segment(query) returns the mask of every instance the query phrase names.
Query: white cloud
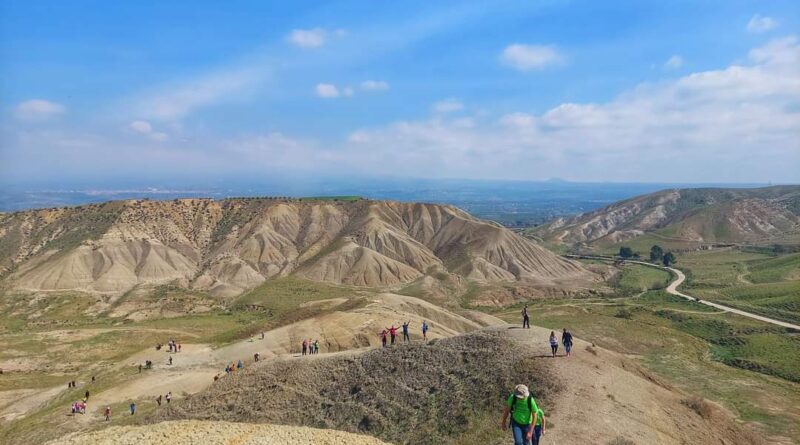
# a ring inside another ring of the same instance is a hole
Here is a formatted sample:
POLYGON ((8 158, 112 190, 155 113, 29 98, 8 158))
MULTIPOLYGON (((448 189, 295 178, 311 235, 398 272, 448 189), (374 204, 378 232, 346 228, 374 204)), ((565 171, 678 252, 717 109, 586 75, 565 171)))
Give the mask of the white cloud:
POLYGON ((745 64, 735 64, 722 69, 693 73, 675 80, 642 84, 604 103, 564 103, 542 113, 517 112, 464 125, 461 119, 448 119, 444 114, 420 121, 403 121, 372 129, 360 129, 349 136, 347 153, 366 171, 416 174, 429 177, 444 176, 521 179, 560 177, 585 180, 639 180, 680 182, 781 180, 788 183, 800 180, 796 166, 800 164, 800 111, 800 45, 795 37, 775 40, 751 51, 745 64), (619 177, 620 167, 631 176, 619 177))
MULTIPOLYGON (((314 28, 312 29, 296 29, 291 32, 288 37, 289 42, 290 42, 296 46, 307 49, 318 48, 324 46, 327 40, 327 32, 321 28, 314 28)), ((344 35, 338 32, 343 30, 337 30, 336 35, 344 35)))
POLYGON ((342 95, 346 97, 350 97, 354 95, 355 92, 353 88, 351 87, 346 87, 342 89, 342 95))
POLYGON ((56 115, 64 113, 65 109, 63 105, 43 99, 32 99, 19 103, 15 108, 14 113, 17 118, 24 120, 43 120, 56 115))
POLYGON ((753 33, 762 33, 773 29, 777 27, 778 25, 777 21, 769 17, 756 14, 748 21, 746 28, 748 32, 753 33))
POLYGON ((133 110, 137 115, 160 121, 172 121, 183 117, 195 110, 202 107, 229 100, 243 91, 254 88, 266 75, 266 70, 262 67, 254 67, 225 70, 186 80, 172 83, 135 99, 133 110))
POLYGON ((463 109, 463 104, 461 101, 454 99, 447 99, 436 102, 432 106, 433 111, 437 113, 449 113, 461 110, 463 109))
POLYGON ((667 69, 677 69, 683 66, 684 62, 683 58, 679 55, 673 55, 665 62, 664 67, 667 69))
POLYGON ((360 84, 362 90, 367 91, 384 91, 389 90, 389 85, 386 81, 378 80, 366 80, 360 84))
POLYGON ((552 46, 512 44, 504 49, 499 59, 505 64, 522 71, 538 70, 550 66, 557 65, 563 63, 564 58, 556 48, 552 46))
POLYGON ((129 127, 130 129, 139 134, 144 135, 155 141, 161 142, 165 141, 169 139, 169 137, 166 133, 154 131, 152 126, 149 122, 141 120, 130 122, 129 127))
POLYGON ((138 121, 131 122, 129 125, 130 128, 135 131, 142 134, 148 134, 152 132, 152 127, 150 123, 146 121, 136 120, 138 121))
POLYGON ((336 98, 340 96, 340 91, 335 85, 331 84, 323 83, 318 83, 315 88, 316 93, 319 97, 328 99, 331 98, 336 98))

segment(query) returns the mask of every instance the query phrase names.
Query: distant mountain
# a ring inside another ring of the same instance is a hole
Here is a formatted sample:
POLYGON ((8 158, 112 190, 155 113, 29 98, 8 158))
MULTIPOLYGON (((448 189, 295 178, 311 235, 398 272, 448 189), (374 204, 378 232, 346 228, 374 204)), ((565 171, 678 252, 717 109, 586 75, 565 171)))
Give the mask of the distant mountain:
POLYGON ((671 189, 632 198, 570 218, 560 218, 534 229, 531 233, 549 243, 573 245, 579 243, 601 245, 609 245, 650 234, 669 240, 684 242, 711 243, 751 243, 800 242, 800 186, 775 186, 771 187, 744 189, 709 188, 671 189))
POLYGON ((273 277, 292 274, 316 281, 370 287, 389 287, 407 283, 430 274, 452 274, 482 282, 521 281, 544 286, 592 277, 585 269, 496 224, 478 219, 452 206, 352 199, 318 200, 239 198, 222 200, 186 199, 167 201, 131 200, 81 206, 0 214, 0 275, 10 288, 29 290, 73 290, 120 294, 139 286, 171 283, 224 296, 237 295, 273 277))

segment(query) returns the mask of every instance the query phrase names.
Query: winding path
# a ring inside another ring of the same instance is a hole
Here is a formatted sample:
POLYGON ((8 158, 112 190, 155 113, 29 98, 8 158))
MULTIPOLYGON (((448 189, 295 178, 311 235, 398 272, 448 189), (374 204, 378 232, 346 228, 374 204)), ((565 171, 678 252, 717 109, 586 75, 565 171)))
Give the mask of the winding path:
MULTIPOLYGON (((720 304, 690 296, 676 289, 685 281, 685 276, 683 272, 675 268, 656 265, 648 262, 629 260, 624 261, 669 271, 676 277, 666 288, 667 293, 674 295, 728 312, 747 317, 753 319, 783 327, 800 331, 800 325, 790 323, 770 318, 720 304)), ((566 257, 577 259, 589 259, 605 261, 615 261, 615 259, 606 257, 581 255, 563 255, 566 257)))

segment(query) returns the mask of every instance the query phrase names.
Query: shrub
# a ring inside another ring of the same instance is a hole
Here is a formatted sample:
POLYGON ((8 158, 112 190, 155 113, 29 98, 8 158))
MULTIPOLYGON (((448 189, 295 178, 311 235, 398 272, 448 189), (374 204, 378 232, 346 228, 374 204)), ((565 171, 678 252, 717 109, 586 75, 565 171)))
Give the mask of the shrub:
POLYGON ((694 396, 683 400, 680 402, 694 411, 703 418, 706 419, 710 419, 713 413, 713 408, 711 404, 704 399, 697 396, 694 396))

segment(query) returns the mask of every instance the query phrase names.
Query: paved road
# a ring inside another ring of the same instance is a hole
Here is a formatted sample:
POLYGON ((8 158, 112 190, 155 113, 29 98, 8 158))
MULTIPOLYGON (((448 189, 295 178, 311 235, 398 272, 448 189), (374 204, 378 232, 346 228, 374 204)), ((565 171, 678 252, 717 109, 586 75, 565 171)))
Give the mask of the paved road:
MULTIPOLYGON (((677 269, 670 267, 665 267, 646 262, 640 261, 626 260, 627 263, 633 263, 669 271, 673 273, 676 278, 670 283, 666 289, 667 292, 674 295, 728 312, 765 322, 770 323, 775 325, 800 331, 800 325, 790 323, 778 320, 737 309, 720 304, 696 298, 681 292, 677 289, 685 280, 685 276, 683 272, 677 269)), ((604 257, 573 255, 564 255, 570 258, 579 258, 592 259, 606 261, 614 261, 614 259, 604 257)))

